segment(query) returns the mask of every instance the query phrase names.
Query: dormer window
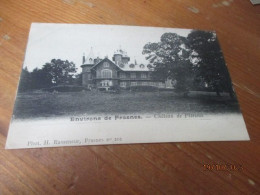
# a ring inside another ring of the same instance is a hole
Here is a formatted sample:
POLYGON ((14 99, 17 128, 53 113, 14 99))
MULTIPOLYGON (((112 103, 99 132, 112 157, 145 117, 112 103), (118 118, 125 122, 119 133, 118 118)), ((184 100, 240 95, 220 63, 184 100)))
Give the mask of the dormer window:
POLYGON ((140 68, 144 68, 145 66, 142 64, 140 64, 140 68))
POLYGON ((134 64, 130 64, 129 66, 130 68, 134 68, 136 66, 134 64))

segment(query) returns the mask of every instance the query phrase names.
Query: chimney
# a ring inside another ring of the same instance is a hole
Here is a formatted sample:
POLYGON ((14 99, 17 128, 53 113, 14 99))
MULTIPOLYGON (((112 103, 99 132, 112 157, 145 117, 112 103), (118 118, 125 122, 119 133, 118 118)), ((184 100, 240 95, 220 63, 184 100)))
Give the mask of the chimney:
POLYGON ((83 57, 82 64, 86 63, 85 62, 85 53, 83 53, 83 57))

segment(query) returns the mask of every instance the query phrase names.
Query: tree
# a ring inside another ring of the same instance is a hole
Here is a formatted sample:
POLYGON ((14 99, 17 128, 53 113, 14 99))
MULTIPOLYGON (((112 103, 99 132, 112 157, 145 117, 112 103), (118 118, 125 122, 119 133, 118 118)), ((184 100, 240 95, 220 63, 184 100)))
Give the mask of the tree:
POLYGON ((42 69, 35 68, 31 73, 31 88, 33 89, 37 89, 48 88, 52 86, 53 86, 52 79, 51 75, 46 71, 42 69))
POLYGON ((215 32, 210 32, 194 30, 189 34, 187 38, 188 42, 188 45, 191 50, 191 57, 195 65, 196 69, 195 68, 196 79, 199 83, 203 83, 214 90, 218 96, 220 96, 220 92, 224 91, 228 91, 231 97, 233 98, 234 94, 229 73, 228 72, 223 56, 222 52, 217 40, 215 32))
POLYGON ((53 85, 66 84, 70 84, 72 83, 76 72, 76 68, 74 63, 67 60, 64 61, 59 59, 52 59, 50 63, 46 63, 41 70, 44 75, 45 75, 46 79, 51 77, 51 81, 53 85))
POLYGON ((76 68, 74 63, 67 60, 64 61, 59 59, 54 59, 49 63, 45 63, 41 69, 37 68, 36 68, 31 72, 29 72, 27 68, 22 69, 21 78, 19 86, 19 92, 21 92, 36 89, 48 88, 56 85, 65 84, 73 84, 78 83, 80 79, 80 75, 79 74, 77 78, 76 72, 76 68))
POLYGON ((192 64, 190 60, 190 51, 187 47, 187 39, 175 33, 164 33, 161 37, 160 42, 156 43, 148 43, 144 46, 143 50, 143 54, 145 54, 150 63, 154 70, 152 75, 156 78, 166 80, 168 77, 176 81, 176 90, 184 93, 185 97, 188 92, 191 85, 192 80, 192 64))
POLYGON ((19 85, 18 92, 24 92, 31 89, 31 84, 32 84, 31 80, 31 76, 29 71, 28 70, 26 66, 25 68, 23 68, 21 73, 19 85))
POLYGON ((78 73, 80 74, 76 74, 74 79, 73 84, 78 85, 80 85, 78 86, 82 85, 82 73, 78 73))

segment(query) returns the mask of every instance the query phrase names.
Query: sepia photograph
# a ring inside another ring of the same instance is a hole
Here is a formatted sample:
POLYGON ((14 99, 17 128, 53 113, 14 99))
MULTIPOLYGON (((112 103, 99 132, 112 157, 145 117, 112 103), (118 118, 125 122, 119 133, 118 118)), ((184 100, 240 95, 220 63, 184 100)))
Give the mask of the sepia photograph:
MULTIPOLYGON (((109 133, 108 122, 111 127, 123 132, 127 138, 130 130, 133 136, 141 136, 140 131, 146 132, 144 138, 139 141, 135 139, 125 140, 119 136, 120 143, 154 142, 177 141, 170 138, 166 140, 164 138, 172 134, 172 138, 176 138, 179 131, 182 133, 179 141, 188 141, 193 139, 189 132, 193 123, 196 131, 210 132, 214 130, 214 134, 207 137, 195 135, 194 140, 199 141, 245 139, 249 139, 227 66, 215 31, 146 27, 104 25, 64 24, 47 24, 33 23, 31 29, 24 62, 22 70, 10 128, 12 132, 11 136, 16 137, 14 132, 28 124, 36 132, 38 127, 48 125, 48 132, 52 126, 57 121, 62 126, 69 122, 70 128, 80 128, 85 125, 89 127, 85 130, 91 132, 92 138, 84 138, 74 141, 67 137, 65 142, 54 139, 49 147, 59 142, 58 146, 70 144, 81 145, 115 143, 105 139, 98 133, 93 136, 94 128, 108 129, 107 134, 109 133), (165 127, 166 134, 154 139, 154 133, 161 129, 149 130, 152 123, 155 122, 165 127), (129 130, 118 129, 120 122, 129 124, 129 130), (222 123, 225 128, 216 132, 218 122, 222 123), (136 135, 130 129, 130 125, 137 126, 136 135), (177 130, 170 124, 174 124, 178 126, 177 130), (237 131, 236 136, 229 132, 237 131), (185 138, 187 132, 189 136, 185 138), (191 122, 188 126, 187 121, 191 122)), ((27 140, 22 147, 45 147, 40 142, 27 140)), ((71 130, 65 129, 64 135, 71 130)), ((80 138, 79 133, 73 136, 80 138)))

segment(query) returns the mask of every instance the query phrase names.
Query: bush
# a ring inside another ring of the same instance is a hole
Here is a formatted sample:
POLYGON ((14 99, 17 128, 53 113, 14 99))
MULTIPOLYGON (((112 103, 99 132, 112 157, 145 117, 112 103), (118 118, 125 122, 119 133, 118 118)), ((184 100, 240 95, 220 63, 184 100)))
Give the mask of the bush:
POLYGON ((43 89, 44 91, 53 92, 55 91, 60 92, 78 92, 84 90, 90 90, 86 88, 81 86, 67 85, 57 85, 59 86, 55 86, 48 88, 43 89))

